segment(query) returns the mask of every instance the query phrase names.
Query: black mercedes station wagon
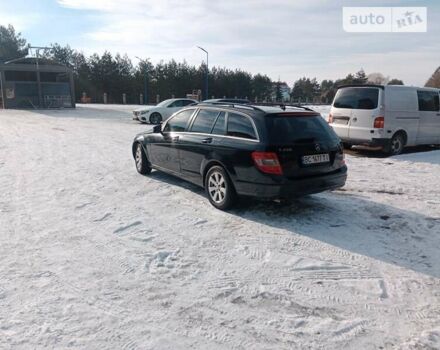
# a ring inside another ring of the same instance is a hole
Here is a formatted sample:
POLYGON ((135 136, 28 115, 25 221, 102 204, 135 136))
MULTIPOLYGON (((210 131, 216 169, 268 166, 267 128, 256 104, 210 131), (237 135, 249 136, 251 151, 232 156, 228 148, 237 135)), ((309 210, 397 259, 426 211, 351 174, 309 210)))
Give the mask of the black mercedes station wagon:
POLYGON ((132 150, 137 170, 140 174, 148 174, 155 169, 174 175, 203 187, 212 205, 219 209, 225 210, 233 206, 238 196, 249 196, 268 199, 286 199, 343 187, 348 173, 340 140, 319 114, 309 109, 296 107, 201 103, 178 111, 162 125, 156 125, 152 130, 137 135, 132 146, 132 150))

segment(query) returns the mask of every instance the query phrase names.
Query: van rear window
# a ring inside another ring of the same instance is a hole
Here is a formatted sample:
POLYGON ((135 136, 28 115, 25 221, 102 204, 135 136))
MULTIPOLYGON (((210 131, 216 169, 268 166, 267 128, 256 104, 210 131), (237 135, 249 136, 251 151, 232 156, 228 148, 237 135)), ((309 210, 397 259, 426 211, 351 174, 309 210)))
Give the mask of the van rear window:
POLYGON ((270 115, 266 116, 266 125, 269 141, 271 144, 284 145, 297 143, 323 141, 338 140, 338 138, 331 127, 329 127, 326 121, 320 116, 285 116, 281 115, 270 115))
POLYGON ((350 87, 342 88, 338 90, 334 100, 333 107, 337 108, 360 109, 364 109, 369 110, 377 108, 378 104, 379 88, 350 87))

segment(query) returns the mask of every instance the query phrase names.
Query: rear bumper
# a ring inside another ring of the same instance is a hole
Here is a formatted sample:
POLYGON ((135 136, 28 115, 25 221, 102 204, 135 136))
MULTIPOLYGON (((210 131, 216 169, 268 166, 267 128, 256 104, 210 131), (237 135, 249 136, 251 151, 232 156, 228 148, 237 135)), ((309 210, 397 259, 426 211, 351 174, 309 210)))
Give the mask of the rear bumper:
POLYGON ((347 176, 347 167, 345 166, 336 172, 319 176, 295 180, 288 180, 281 184, 263 184, 242 182, 235 184, 237 192, 240 195, 269 199, 285 199, 298 197, 309 194, 318 193, 343 187, 345 184, 347 176))

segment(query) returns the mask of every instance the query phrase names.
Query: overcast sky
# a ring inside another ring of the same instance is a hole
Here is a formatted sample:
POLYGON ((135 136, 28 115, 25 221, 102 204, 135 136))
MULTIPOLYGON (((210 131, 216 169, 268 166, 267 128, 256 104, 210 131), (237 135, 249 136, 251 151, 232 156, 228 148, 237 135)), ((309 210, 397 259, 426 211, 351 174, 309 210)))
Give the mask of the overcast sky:
POLYGON ((37 1, 15 0, 0 0, 0 24, 13 24, 31 44, 41 46, 56 42, 69 45, 88 54, 105 51, 127 53, 137 63, 134 56, 149 57, 153 63, 172 58, 198 65, 206 57, 196 46, 202 46, 208 50, 210 65, 240 68, 255 73, 265 73, 275 80, 279 77, 290 85, 297 79, 304 76, 315 77, 319 80, 339 78, 363 68, 367 73, 380 72, 387 76, 403 79, 408 85, 423 85, 440 63, 440 1, 382 1, 266 0, 220 0, 215 2, 206 0, 124 0, 41 0, 37 1), (342 6, 428 6, 428 33, 345 33, 342 27, 342 6))

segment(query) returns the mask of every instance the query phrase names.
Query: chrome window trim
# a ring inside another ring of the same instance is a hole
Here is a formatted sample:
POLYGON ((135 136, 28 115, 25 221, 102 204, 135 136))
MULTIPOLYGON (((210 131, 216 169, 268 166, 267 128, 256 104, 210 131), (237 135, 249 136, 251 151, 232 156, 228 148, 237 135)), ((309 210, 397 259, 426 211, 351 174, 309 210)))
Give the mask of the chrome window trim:
MULTIPOLYGON (((220 112, 225 112, 226 122, 226 133, 227 131, 227 125, 229 113, 235 113, 243 116, 249 119, 253 127, 257 139, 253 139, 233 136, 215 134, 209 133, 210 134, 205 133, 201 133, 186 131, 165 131, 168 133, 174 133, 196 135, 207 135, 234 139, 243 140, 254 142, 260 142, 260 137, 254 122, 252 118, 248 115, 242 112, 236 111, 229 111, 221 108, 208 106, 206 109, 217 110, 220 112)), ((169 121, 175 117, 179 113, 184 111, 188 109, 194 108, 194 112, 190 117, 190 121, 188 125, 190 128, 193 123, 195 118, 201 109, 193 106, 179 110, 177 113, 165 121, 162 128, 162 133, 169 121)))
POLYGON ((185 132, 174 132, 172 133, 176 133, 188 135, 199 135, 204 136, 217 137, 234 139, 253 142, 258 143, 261 141, 258 139, 251 139, 247 138, 239 137, 224 135, 215 134, 207 133, 189 132, 185 132))

